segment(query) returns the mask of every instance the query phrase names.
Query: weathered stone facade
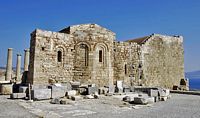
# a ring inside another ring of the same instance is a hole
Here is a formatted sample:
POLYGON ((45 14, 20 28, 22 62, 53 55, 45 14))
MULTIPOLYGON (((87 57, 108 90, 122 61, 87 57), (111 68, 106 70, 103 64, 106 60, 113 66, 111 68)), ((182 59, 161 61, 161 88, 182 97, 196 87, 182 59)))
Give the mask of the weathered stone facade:
POLYGON ((77 25, 66 28, 58 32, 45 31, 37 29, 31 34, 30 53, 29 78, 28 81, 34 84, 47 84, 51 81, 65 83, 73 80, 75 81, 79 81, 83 84, 90 84, 94 83, 99 86, 104 86, 111 85, 118 80, 122 80, 127 85, 138 85, 159 86, 171 88, 174 85, 179 85, 181 79, 184 78, 183 46, 183 38, 181 37, 157 35, 152 35, 134 40, 130 40, 123 42, 116 41, 114 33, 96 24, 85 24, 81 25, 77 25))

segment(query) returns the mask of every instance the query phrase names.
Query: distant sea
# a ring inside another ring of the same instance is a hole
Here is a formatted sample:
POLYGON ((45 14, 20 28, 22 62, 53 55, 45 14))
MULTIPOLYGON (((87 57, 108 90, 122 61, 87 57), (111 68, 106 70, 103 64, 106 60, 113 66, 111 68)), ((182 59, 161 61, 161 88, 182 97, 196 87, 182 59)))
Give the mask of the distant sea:
POLYGON ((190 90, 200 90, 200 78, 189 78, 189 84, 190 90))

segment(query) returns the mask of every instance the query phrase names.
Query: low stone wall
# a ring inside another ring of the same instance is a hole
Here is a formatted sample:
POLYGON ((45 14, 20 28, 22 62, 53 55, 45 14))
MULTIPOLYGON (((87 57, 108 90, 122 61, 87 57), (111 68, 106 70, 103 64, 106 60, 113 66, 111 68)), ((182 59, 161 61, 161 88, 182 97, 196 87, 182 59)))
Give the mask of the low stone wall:
POLYGON ((185 94, 192 95, 200 95, 200 91, 186 91, 174 90, 170 90, 170 93, 185 94))

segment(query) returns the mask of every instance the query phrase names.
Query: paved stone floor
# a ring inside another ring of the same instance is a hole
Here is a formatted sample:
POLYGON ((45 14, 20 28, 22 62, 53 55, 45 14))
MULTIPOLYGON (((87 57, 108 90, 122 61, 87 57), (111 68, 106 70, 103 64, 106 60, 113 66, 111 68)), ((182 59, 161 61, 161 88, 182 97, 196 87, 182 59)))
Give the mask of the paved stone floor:
POLYGON ((34 103, 29 103, 23 100, 12 100, 8 99, 7 100, 8 96, 0 96, 0 117, 5 117, 9 118, 14 117, 41 117, 54 118, 58 117, 71 118, 200 118, 200 96, 192 95, 172 94, 172 98, 167 100, 166 102, 159 102, 152 105, 143 106, 139 105, 138 106, 126 105, 121 101, 115 98, 102 96, 99 100, 84 100, 77 102, 73 102, 69 100, 69 104, 65 105, 49 104, 49 100, 33 102, 34 103))

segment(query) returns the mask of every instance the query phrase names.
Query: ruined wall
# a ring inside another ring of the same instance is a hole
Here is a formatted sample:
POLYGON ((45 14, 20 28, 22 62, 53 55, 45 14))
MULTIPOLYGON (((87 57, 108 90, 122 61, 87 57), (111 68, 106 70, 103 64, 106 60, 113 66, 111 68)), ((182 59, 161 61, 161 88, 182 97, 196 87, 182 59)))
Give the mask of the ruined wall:
POLYGON ((72 80, 73 75, 72 71, 73 67, 73 54, 71 49, 74 47, 73 40, 71 40, 70 35, 67 34, 40 30, 36 29, 31 35, 30 52, 29 78, 29 82, 36 84, 47 84, 50 80, 62 82, 66 82, 72 80), (58 60, 58 55, 60 56, 58 60))
POLYGON ((129 85, 137 85, 158 86, 170 88, 174 85, 179 85, 182 78, 184 78, 183 42, 182 37, 174 37, 159 35, 153 35, 125 42, 119 42, 115 41, 115 33, 112 32, 96 24, 85 24, 81 25, 75 25, 64 29, 59 32, 55 32, 39 30, 35 30, 31 35, 30 50, 29 78, 28 82, 36 84, 47 84, 51 81, 61 83, 68 82, 72 80, 81 82, 81 84, 90 84, 94 83, 98 86, 106 86, 111 85, 118 80, 123 80, 124 84, 129 85))
POLYGON ((74 80, 79 81, 84 84, 85 83, 90 84, 94 83, 99 86, 104 86, 109 84, 109 80, 113 81, 112 80, 113 76, 113 49, 113 43, 115 39, 115 34, 112 32, 95 24, 84 24, 86 25, 81 25, 71 26, 69 30, 70 30, 70 34, 73 35, 73 40, 75 45, 74 66, 74 80))
POLYGON ((143 81, 145 85, 152 86, 159 86, 168 88, 172 88, 174 84, 175 85, 179 85, 182 78, 184 78, 184 57, 183 52, 184 54, 183 45, 183 38, 181 37, 175 37, 159 35, 153 35, 142 45, 141 49, 142 53, 141 57, 144 80, 143 81))
POLYGON ((123 42, 115 42, 114 53, 114 83, 118 80, 123 80, 124 84, 129 85, 137 85, 139 84, 140 72, 139 73, 140 56, 140 47, 139 45, 135 43, 123 42))
POLYGON ((30 59, 29 74, 29 82, 36 84, 41 84, 48 83, 50 79, 56 82, 69 82, 70 80, 79 81, 83 84, 90 84, 94 83, 99 86, 104 86, 109 84, 109 82, 112 83, 113 75, 113 43, 115 39, 115 34, 112 32, 95 24, 85 24, 83 25, 77 25, 64 29, 59 32, 55 32, 38 30, 32 33, 31 40, 30 55, 31 55, 30 59))

